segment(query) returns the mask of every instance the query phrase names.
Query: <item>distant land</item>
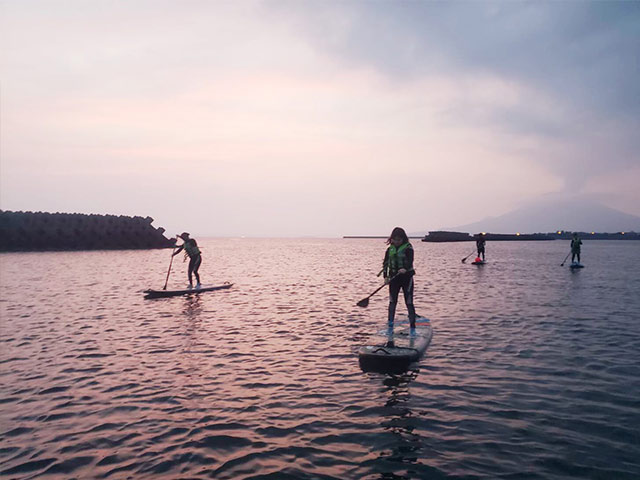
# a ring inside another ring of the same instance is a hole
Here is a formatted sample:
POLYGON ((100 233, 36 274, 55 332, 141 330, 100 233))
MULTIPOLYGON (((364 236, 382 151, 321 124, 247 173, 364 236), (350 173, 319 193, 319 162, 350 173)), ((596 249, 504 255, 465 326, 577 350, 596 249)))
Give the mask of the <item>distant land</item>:
MULTIPOLYGON (((557 194, 552 194, 541 198, 522 207, 497 217, 488 217, 475 223, 439 228, 438 230, 476 233, 481 232, 504 233, 530 233, 562 231, 603 232, 640 231, 640 217, 612 209, 584 196, 569 196, 557 194)), ((428 233, 427 231, 411 232, 411 236, 422 236, 428 233)))
MULTIPOLYGON (((510 233, 512 234, 486 232, 484 237, 486 241, 539 241, 562 240, 570 240, 574 232, 568 231, 556 231, 558 232, 536 233, 510 233)), ((426 235, 421 237, 409 236, 410 239, 420 239, 424 242, 436 243, 459 242, 475 242, 480 234, 470 234, 467 232, 445 231, 431 231, 426 235)), ((577 232, 582 239, 597 240, 640 240, 640 232, 627 231, 625 232, 577 232)), ((386 236, 344 236, 345 239, 386 239, 386 236)))
MULTIPOLYGON (((486 241, 536 241, 562 240, 570 240, 574 233, 578 233, 581 239, 598 240, 640 240, 640 234, 632 231, 611 233, 605 232, 583 232, 559 231, 558 232, 538 233, 520 233, 510 234, 485 232, 484 237, 486 241)), ((459 242, 470 241, 475 242, 480 235, 479 234, 471 235, 469 233, 461 232, 433 231, 422 238, 422 242, 459 242)))
POLYGON ((525 232, 549 232, 558 230, 611 232, 624 231, 640 231, 640 217, 621 212, 585 198, 559 198, 551 197, 522 207, 506 214, 496 217, 489 217, 474 223, 443 229, 448 230, 476 232, 487 231, 498 233, 525 232))

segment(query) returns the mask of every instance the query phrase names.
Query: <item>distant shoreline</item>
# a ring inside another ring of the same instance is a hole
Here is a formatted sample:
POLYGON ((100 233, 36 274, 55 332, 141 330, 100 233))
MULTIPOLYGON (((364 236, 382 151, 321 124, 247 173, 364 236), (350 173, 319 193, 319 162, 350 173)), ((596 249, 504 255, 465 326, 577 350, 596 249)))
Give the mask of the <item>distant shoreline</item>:
MULTIPOLYGON (((341 237, 344 239, 388 239, 388 235, 386 236, 369 236, 348 235, 341 237)), ((422 236, 410 236, 407 238, 412 239, 421 239, 424 237, 422 236)))
MULTIPOLYGON (((485 232, 484 237, 486 241, 540 241, 563 240, 570 240, 575 232, 565 231, 556 231, 558 232, 538 233, 529 234, 521 233, 512 233, 506 234, 485 232)), ((431 231, 428 235, 422 236, 410 236, 409 239, 420 239, 424 242, 433 243, 475 242, 479 236, 463 232, 431 231)), ((640 233, 632 231, 630 232, 617 232, 613 233, 599 232, 576 232, 581 239, 590 240, 640 240, 640 233)), ((386 236, 370 236, 344 235, 342 239, 384 239, 389 238, 386 236)))

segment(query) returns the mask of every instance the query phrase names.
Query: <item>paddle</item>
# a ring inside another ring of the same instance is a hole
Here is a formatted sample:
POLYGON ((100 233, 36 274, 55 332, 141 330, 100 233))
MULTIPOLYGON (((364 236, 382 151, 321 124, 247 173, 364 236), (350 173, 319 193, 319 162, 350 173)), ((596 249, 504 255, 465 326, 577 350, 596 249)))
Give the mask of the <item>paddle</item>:
POLYGON ((571 254, 571 252, 569 252, 563 261, 560 265, 560 266, 564 266, 564 265, 568 258, 571 254))
POLYGON ((172 250, 172 254, 168 271, 164 287, 163 286, 163 290, 166 290, 167 288, 168 280, 170 275, 172 264, 173 257, 174 257, 173 253, 175 250, 175 246, 172 250))
POLYGON ((367 297, 358 302, 356 305, 360 307, 368 307, 369 301, 370 298, 383 288, 388 285, 388 283, 392 281, 394 279, 401 274, 397 274, 392 277, 389 279, 390 280, 379 287, 367 297))
POLYGON ((468 258, 476 252, 476 250, 473 251, 468 255, 462 259, 462 263, 465 263, 468 258))

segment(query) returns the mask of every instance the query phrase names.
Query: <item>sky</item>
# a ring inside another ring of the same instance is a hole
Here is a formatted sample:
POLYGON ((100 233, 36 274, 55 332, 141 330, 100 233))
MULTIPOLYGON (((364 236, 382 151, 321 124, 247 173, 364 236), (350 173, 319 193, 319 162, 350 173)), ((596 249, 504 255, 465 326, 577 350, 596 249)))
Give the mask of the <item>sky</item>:
POLYGON ((207 236, 335 236, 353 234, 387 234, 395 225, 416 231, 474 222, 488 216, 498 216, 550 194, 581 196, 637 216, 640 211, 640 2, 558 2, 284 1, 109 1, 0 0, 0 209, 9 210, 149 215, 171 235, 184 231, 207 236))

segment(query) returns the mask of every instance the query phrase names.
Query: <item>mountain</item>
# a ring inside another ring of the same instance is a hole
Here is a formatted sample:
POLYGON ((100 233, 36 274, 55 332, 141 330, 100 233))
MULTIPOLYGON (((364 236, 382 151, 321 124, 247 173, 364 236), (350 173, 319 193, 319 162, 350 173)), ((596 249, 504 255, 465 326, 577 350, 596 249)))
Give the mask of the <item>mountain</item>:
POLYGON ((621 231, 640 231, 640 217, 615 210, 583 196, 574 196, 568 197, 557 194, 547 196, 501 216, 489 217, 474 223, 442 229, 443 230, 458 231, 474 233, 478 232, 509 233, 521 232, 525 233, 550 232, 559 230, 576 231, 616 232, 621 231))

